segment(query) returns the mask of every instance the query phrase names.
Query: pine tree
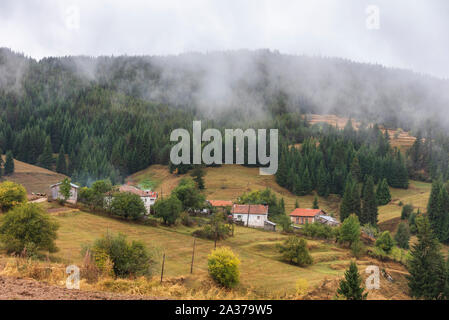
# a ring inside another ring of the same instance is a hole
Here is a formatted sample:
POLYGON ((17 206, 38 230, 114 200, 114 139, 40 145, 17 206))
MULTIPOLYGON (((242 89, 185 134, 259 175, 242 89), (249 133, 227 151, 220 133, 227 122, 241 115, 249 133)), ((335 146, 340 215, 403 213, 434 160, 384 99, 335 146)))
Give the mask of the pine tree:
POLYGON ((378 211, 376 196, 374 190, 374 182, 372 176, 368 176, 367 180, 363 189, 362 210, 360 220, 361 224, 370 224, 376 227, 377 223, 378 211))
POLYGON ((312 184, 309 171, 307 167, 302 177, 302 181, 303 195, 306 195, 311 193, 312 189, 312 184))
POLYGON ((361 212, 361 200, 360 196, 359 187, 357 183, 355 181, 352 186, 351 195, 351 212, 357 215, 358 216, 360 220, 361 212))
POLYGON ((321 161, 321 164, 318 170, 317 179, 317 191, 318 195, 323 197, 327 197, 329 193, 329 178, 327 173, 325 170, 323 163, 321 161))
POLYGON ((4 173, 5 175, 9 175, 13 173, 14 173, 14 162, 13 155, 11 151, 8 151, 6 154, 6 159, 4 167, 4 173))
POLYGON ((353 160, 350 167, 350 172, 355 181, 360 182, 362 179, 362 174, 360 166, 358 157, 356 155, 353 159, 353 160))
POLYGON ((357 264, 352 260, 349 267, 345 272, 345 279, 342 279, 339 284, 339 288, 337 290, 337 294, 343 296, 347 300, 366 300, 368 293, 364 293, 364 290, 362 286, 362 279, 358 271, 357 264))
POLYGON ((413 245, 410 253, 411 257, 407 268, 411 276, 407 276, 409 286, 412 297, 430 299, 439 299, 443 295, 446 283, 446 268, 444 260, 440 250, 440 245, 434 235, 428 218, 420 216, 416 218, 418 243, 413 245))
POLYGON ((388 204, 391 200, 391 196, 387 180, 385 178, 378 184, 376 192, 376 197, 379 205, 384 205, 388 204))
POLYGON ((449 196, 446 189, 440 181, 437 180, 432 183, 431 193, 429 197, 427 208, 427 212, 430 224, 433 231, 435 235, 439 240, 443 242, 447 241, 449 237, 448 233, 449 221, 449 196))
POLYGON ((297 197, 295 200, 295 209, 298 208, 299 208, 299 203, 297 197))
POLYGON ((340 207, 340 221, 343 222, 352 213, 352 197, 353 183, 352 179, 348 179, 346 183, 345 191, 343 197, 340 207))
POLYGON ((56 172, 63 174, 66 174, 67 172, 67 164, 65 154, 64 146, 62 145, 59 152, 57 162, 56 168, 56 172))
POLYGON ((203 166, 197 165, 192 172, 191 176, 192 176, 194 181, 196 182, 198 189, 202 190, 205 188, 203 176, 205 175, 204 171, 202 167, 203 166))
POLYGON ((398 227, 398 228, 397 232, 395 236, 395 240, 398 246, 399 247, 405 249, 409 249, 410 232, 409 228, 407 224, 403 222, 401 222, 398 227))
POLYGON ((48 136, 45 141, 45 143, 43 153, 39 156, 38 161, 38 165, 44 168, 51 170, 53 163, 53 154, 51 142, 50 137, 48 136))
POLYGON ((315 196, 313 204, 313 209, 319 209, 318 200, 317 196, 315 196))
POLYGON ((3 153, 1 149, 0 150, 0 178, 2 177, 3 173, 3 168, 2 170, 3 162, 3 156, 2 158, 3 153))

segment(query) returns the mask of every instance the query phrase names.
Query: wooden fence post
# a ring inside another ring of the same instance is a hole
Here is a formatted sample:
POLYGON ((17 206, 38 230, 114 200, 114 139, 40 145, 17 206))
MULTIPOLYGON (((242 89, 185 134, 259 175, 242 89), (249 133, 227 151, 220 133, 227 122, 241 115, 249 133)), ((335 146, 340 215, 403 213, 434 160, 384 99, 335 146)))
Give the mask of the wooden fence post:
POLYGON ((163 255, 163 259, 161 273, 161 278, 160 282, 162 285, 163 277, 164 270, 165 258, 165 252, 163 255))
POLYGON ((190 272, 192 275, 193 271, 194 257, 195 252, 195 248, 196 238, 194 238, 193 246, 192 257, 191 264, 191 268, 190 272))

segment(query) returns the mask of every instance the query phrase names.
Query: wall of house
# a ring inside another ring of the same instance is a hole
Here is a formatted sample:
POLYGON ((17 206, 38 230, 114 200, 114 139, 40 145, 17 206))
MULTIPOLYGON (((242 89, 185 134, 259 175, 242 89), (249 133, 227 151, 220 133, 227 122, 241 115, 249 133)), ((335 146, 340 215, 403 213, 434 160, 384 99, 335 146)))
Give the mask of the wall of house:
POLYGON ((298 217, 292 216, 291 219, 292 223, 297 224, 304 224, 309 223, 309 224, 314 222, 315 220, 315 218, 313 217, 298 217))
MULTIPOLYGON (((71 190, 70 196, 67 200, 67 202, 71 203, 76 204, 78 195, 78 191, 77 188, 72 187, 71 190)), ((60 185, 56 185, 58 186, 54 186, 51 191, 53 200, 63 199, 63 196, 59 193, 60 185)))
POLYGON ((245 226, 248 224, 251 227, 255 227, 262 228, 264 227, 264 223, 267 219, 267 215, 263 215, 251 214, 249 216, 249 221, 248 218, 248 214, 233 214, 234 219, 243 221, 245 226))

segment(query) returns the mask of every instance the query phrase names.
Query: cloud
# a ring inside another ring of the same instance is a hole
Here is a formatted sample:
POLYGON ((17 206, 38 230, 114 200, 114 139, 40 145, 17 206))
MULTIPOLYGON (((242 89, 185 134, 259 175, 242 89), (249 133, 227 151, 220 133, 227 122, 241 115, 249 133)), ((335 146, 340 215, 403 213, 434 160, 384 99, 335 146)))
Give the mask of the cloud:
POLYGON ((442 77, 449 77, 449 43, 446 32, 449 28, 449 3, 444 0, 398 0, 394 1, 382 0, 326 0, 304 1, 270 0, 225 1, 215 0, 113 1, 109 0, 89 1, 85 0, 71 1, 19 1, 7 0, 0 3, 0 46, 8 47, 36 58, 48 56, 79 55, 165 55, 193 51, 205 52, 219 50, 254 49, 267 48, 285 53, 343 57, 352 60, 405 68, 442 77), (380 30, 368 30, 365 25, 367 5, 378 5, 380 12, 380 30), (73 24, 79 13, 79 27, 73 24))

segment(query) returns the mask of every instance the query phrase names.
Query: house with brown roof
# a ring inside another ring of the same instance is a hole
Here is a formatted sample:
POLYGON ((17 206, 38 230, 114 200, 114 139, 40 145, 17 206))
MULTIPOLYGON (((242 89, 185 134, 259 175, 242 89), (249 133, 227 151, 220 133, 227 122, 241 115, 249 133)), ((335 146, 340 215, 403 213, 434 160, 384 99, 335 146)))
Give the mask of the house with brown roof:
POLYGON ((290 216, 292 223, 296 224, 300 224, 313 223, 313 222, 317 221, 318 217, 326 214, 323 210, 319 209, 296 208, 293 212, 290 213, 290 216))
POLYGON ((231 213, 235 221, 240 221, 246 226, 260 228, 264 228, 265 223, 268 219, 268 205, 262 205, 256 204, 252 205, 246 204, 234 204, 232 207, 231 213))
POLYGON ((217 208, 222 208, 231 207, 233 206, 233 202, 232 201, 224 200, 207 200, 207 203, 211 206, 217 208))

